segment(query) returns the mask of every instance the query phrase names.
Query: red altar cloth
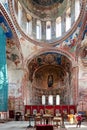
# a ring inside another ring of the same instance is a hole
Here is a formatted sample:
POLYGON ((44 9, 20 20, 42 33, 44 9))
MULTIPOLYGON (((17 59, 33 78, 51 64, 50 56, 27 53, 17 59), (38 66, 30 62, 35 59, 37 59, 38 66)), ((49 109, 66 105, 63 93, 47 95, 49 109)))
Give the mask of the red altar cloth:
POLYGON ((44 125, 36 125, 36 130, 53 130, 53 125, 45 124, 47 125, 42 124, 44 125))

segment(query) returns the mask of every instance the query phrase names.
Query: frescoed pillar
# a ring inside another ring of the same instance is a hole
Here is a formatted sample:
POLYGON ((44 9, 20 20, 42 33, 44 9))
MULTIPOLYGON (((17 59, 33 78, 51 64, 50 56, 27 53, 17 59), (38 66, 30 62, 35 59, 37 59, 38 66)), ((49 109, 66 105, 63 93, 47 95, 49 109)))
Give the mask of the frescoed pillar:
POLYGON ((78 95, 78 66, 74 67, 72 69, 72 84, 71 82, 72 86, 72 92, 73 100, 73 104, 77 105, 78 95))

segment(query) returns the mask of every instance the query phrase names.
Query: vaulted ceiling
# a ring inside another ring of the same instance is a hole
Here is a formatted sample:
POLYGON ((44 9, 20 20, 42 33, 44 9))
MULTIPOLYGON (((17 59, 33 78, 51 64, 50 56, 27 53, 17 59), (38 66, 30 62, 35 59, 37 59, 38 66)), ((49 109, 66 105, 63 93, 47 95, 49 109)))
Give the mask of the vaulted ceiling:
POLYGON ((27 15, 28 13, 35 17, 37 17, 43 20, 47 20, 49 18, 50 19, 54 19, 61 15, 62 15, 62 14, 65 10, 67 7, 69 3, 68 0, 26 0, 22 1, 24 0, 19 0, 19 1, 23 7, 26 11, 27 15), (54 18, 53 16, 54 14, 54 18))
POLYGON ((56 72, 57 73, 57 77, 60 79, 62 79, 65 77, 63 76, 67 74, 65 73, 70 73, 72 65, 70 61, 67 57, 63 55, 58 53, 48 52, 49 53, 45 53, 41 55, 40 55, 35 58, 29 63, 28 62, 29 75, 29 79, 32 81, 35 75, 35 77, 39 77, 36 75, 42 75, 40 74, 44 75, 44 71, 47 75, 51 74, 56 75, 52 73, 56 72))

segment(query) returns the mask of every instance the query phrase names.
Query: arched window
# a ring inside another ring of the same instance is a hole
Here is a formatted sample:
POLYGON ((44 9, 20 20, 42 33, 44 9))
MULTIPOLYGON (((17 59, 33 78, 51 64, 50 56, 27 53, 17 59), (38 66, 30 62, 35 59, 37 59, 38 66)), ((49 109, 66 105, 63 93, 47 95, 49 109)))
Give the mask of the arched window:
POLYGON ((53 105, 53 95, 49 95, 48 100, 48 105, 53 105))
POLYGON ((60 105, 60 95, 56 95, 56 105, 60 105))
POLYGON ((36 27, 36 37, 37 39, 41 39, 41 21, 39 20, 37 20, 36 27))
POLYGON ((28 13, 27 16, 27 20, 26 29, 26 33, 29 35, 33 34, 32 33, 32 18, 28 13))
POLYGON ((68 10, 66 12, 66 31, 68 31, 70 29, 71 25, 71 12, 69 7, 68 10))
POLYGON ((46 23, 46 39, 49 40, 51 39, 51 23, 52 22, 48 21, 46 23))
POLYGON ((45 105, 46 103, 46 99, 45 95, 42 95, 42 105, 45 105))
POLYGON ((61 17, 58 17, 56 20, 56 37, 60 37, 61 35, 61 17))
POLYGON ((80 13, 80 0, 75 0, 75 22, 77 20, 80 13))

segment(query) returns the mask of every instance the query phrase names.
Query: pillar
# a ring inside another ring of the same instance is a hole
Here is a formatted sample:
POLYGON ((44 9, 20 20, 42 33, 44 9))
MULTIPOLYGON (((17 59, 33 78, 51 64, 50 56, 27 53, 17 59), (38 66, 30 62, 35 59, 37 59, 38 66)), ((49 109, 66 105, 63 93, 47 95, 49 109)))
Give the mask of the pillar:
POLYGON ((65 32, 66 26, 66 13, 64 13, 61 18, 61 30, 62 36, 65 32))
POLYGON ((42 36, 42 39, 43 41, 46 40, 46 22, 44 21, 41 22, 42 28, 42 34, 41 32, 42 36))
POLYGON ((34 18, 32 18, 32 34, 33 38, 37 39, 36 38, 36 21, 38 21, 34 18))
POLYGON ((56 23, 54 19, 52 22, 51 20, 51 39, 55 39, 56 37, 56 23))
POLYGON ((77 105, 78 95, 78 67, 76 66, 77 67, 73 67, 72 70, 72 78, 73 76, 72 81, 72 85, 73 89, 72 87, 73 95, 73 104, 77 105))
POLYGON ((75 20, 75 0, 71 1, 71 26, 74 24, 75 20))

